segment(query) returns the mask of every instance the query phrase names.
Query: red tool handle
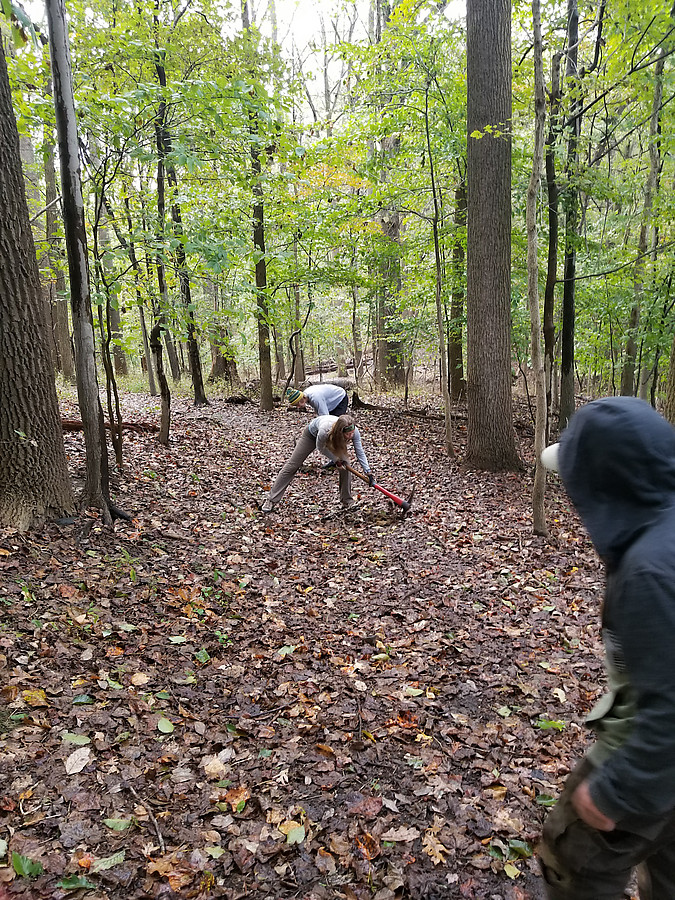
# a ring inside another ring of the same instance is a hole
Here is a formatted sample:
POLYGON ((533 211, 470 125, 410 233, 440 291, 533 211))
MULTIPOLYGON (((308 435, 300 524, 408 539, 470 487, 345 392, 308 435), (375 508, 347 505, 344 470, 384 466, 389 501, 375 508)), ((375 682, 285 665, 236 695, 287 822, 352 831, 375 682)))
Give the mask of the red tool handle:
MULTIPOLYGON (((399 497, 376 483, 375 482, 372 486, 389 498, 398 505, 401 506, 404 511, 409 511, 411 503, 399 497)), ((345 468, 353 474, 365 482, 370 484, 369 478, 356 470, 348 464, 344 463, 345 468)))

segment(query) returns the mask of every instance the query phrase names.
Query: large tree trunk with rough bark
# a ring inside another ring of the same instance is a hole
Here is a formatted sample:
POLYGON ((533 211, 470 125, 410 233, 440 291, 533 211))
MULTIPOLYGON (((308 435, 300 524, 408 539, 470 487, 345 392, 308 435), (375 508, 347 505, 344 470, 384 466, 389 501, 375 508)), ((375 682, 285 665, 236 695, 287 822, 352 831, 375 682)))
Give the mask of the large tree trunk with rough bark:
POLYGON ((468 134, 467 173, 467 390, 468 406, 466 463, 475 468, 489 470, 507 470, 520 468, 512 421, 511 374, 511 75, 511 0, 467 0, 467 128, 468 134))
POLYGON ((4 54, 0 47, 0 178, 0 259, 0 463, 0 526, 24 530, 46 518, 63 516, 73 511, 73 502, 63 442, 46 314, 25 192, 20 159, 19 142, 4 54))

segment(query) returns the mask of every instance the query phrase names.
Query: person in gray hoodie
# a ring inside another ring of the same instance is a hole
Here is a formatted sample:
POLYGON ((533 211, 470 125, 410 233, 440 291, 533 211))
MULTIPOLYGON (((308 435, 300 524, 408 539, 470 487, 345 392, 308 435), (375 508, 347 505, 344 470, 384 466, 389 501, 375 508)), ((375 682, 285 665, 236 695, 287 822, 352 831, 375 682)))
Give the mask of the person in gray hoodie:
POLYGON ((648 404, 633 397, 612 397, 590 402, 575 413, 559 442, 542 452, 541 462, 560 474, 566 490, 606 567, 606 585, 601 616, 609 689, 587 717, 597 739, 569 777, 561 796, 545 823, 538 854, 549 900, 619 900, 636 866, 641 900, 673 900, 675 896, 675 593, 675 429, 648 404))

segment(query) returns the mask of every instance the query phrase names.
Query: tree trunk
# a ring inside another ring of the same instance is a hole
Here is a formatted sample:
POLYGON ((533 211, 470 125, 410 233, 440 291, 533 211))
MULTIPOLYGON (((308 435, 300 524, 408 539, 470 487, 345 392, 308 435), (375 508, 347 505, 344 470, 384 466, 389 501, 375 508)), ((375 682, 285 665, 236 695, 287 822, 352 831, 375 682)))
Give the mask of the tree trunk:
POLYGON ((556 172, 556 147, 559 135, 559 111, 561 100, 560 66, 561 54, 556 52, 553 58, 551 70, 550 107, 549 130, 546 145, 545 161, 547 194, 548 228, 547 272, 544 296, 543 321, 544 353, 544 361, 546 384, 547 427, 546 436, 547 441, 550 431, 550 417, 557 394, 553 389, 555 365, 555 290, 557 279, 559 224, 559 190, 556 172))
POLYGON ((472 467, 489 470, 514 470, 522 467, 516 449, 512 418, 511 375, 511 257, 511 0, 467 0, 467 122, 468 136, 467 171, 467 381, 468 412, 466 464, 472 467), (484 134, 482 138, 472 137, 473 132, 484 134))
POLYGON ((21 168, 19 141, 4 53, 0 45, 0 172, 0 255, 3 261, 0 270, 0 402, 0 528, 26 529, 48 517, 58 517, 72 513, 74 506, 66 462, 47 323, 21 168))
POLYGON ((664 406, 663 411, 666 419, 675 426, 675 334, 672 340, 664 401, 664 406))
POLYGON ((167 447, 169 442, 171 395, 163 365, 161 335, 161 325, 157 322, 153 327, 150 336, 150 345, 160 388, 161 404, 160 427, 158 438, 159 443, 167 447))
POLYGON ((541 323, 539 305, 539 280, 537 218, 537 198, 540 186, 543 160, 546 101, 543 66, 543 55, 540 0, 532 0, 534 45, 534 143, 532 171, 527 193, 526 214, 527 244, 528 296, 531 339, 531 354, 536 390, 535 445, 535 470, 532 499, 533 517, 533 527, 535 534, 548 535, 544 506, 546 470, 539 460, 545 447, 547 424, 547 398, 545 372, 541 344, 541 323))
POLYGON ((455 210, 454 215, 455 233, 453 239, 452 262, 452 274, 453 278, 451 308, 450 336, 448 345, 449 375, 451 397, 454 402, 466 397, 466 381, 464 377, 463 344, 463 328, 465 293, 465 254, 464 245, 465 241, 467 202, 466 180, 462 179, 457 186, 455 192, 455 210))
MULTIPOLYGON (((257 303, 256 313, 258 332, 258 344, 260 379, 260 408, 264 411, 271 411, 274 407, 272 389, 272 374, 270 340, 270 316, 267 280, 264 215, 264 196, 262 184, 262 167, 259 149, 256 142, 259 132, 259 125, 257 113, 254 107, 249 106, 249 130, 251 137, 250 153, 252 177, 253 203, 252 207, 253 221, 253 243, 255 255, 255 280, 257 303)), ((247 0, 242 0, 241 6, 243 30, 247 37, 251 25, 247 0)))
POLYGON ((434 245, 435 271, 435 296, 441 381, 441 394, 444 406, 445 448, 449 457, 454 458, 455 454, 452 439, 451 405, 448 381, 447 358, 445 340, 445 321, 443 303, 443 287, 442 283, 443 275, 439 235, 439 222, 440 216, 438 195, 430 135, 428 100, 430 83, 427 82, 425 93, 425 132, 430 174, 430 181, 433 204, 432 226, 434 245))
POLYGON ((578 72, 578 11, 577 0, 568 0, 567 9, 567 52, 566 79, 571 95, 569 132, 567 150, 567 188, 564 195, 565 219, 565 241, 561 351, 560 400, 559 426, 561 430, 566 427, 575 410, 574 385, 574 356, 576 266, 576 248, 579 213, 579 205, 577 181, 579 164, 578 146, 581 126, 581 102, 578 72))
POLYGON ((70 334, 68 308, 65 279, 63 268, 64 262, 61 241, 58 235, 58 214, 54 146, 50 139, 46 148, 45 157, 46 214, 46 235, 51 273, 50 293, 53 312, 54 336, 59 369, 67 381, 75 382, 75 369, 70 334))
POLYGON ((47 0, 46 7, 50 37, 49 43, 54 91, 56 123, 60 159, 64 220, 70 282, 71 304, 75 349, 77 390, 86 448, 86 479, 82 501, 85 506, 92 506, 101 510, 105 523, 113 522, 110 507, 108 457, 102 408, 99 396, 90 290, 84 208, 78 152, 77 122, 72 89, 72 76, 64 0, 47 0))

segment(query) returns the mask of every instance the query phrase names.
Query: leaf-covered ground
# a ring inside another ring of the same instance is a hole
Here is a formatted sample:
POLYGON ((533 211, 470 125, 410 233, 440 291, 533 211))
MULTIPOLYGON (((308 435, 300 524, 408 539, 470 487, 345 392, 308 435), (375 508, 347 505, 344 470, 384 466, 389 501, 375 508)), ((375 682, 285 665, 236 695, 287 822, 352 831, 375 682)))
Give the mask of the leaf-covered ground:
MULTIPOLYGON (((25 535, 0 531, 0 897, 170 898, 451 898, 518 900, 543 896, 531 851, 551 800, 588 739, 581 721, 603 683, 597 621, 602 571, 558 483, 548 486, 549 541, 532 535, 530 513, 531 472, 493 475, 462 470, 443 453, 441 422, 407 415, 390 399, 391 411, 359 411, 358 420, 367 454, 381 484, 403 495, 417 487, 412 511, 404 519, 379 493, 356 481, 359 505, 339 512, 336 475, 323 474, 319 455, 312 455, 275 513, 264 517, 257 506, 307 417, 284 409, 270 414, 216 400, 202 411, 174 400, 171 446, 162 449, 153 434, 125 433, 125 470, 115 478, 115 501, 135 518, 108 530, 89 517, 25 535)), ((128 395, 124 400, 124 420, 157 422, 157 402, 128 395)), ((73 476, 82 478, 82 436, 66 436, 73 476)), ((517 425, 522 457, 532 465, 531 430, 524 410, 517 425)), ((462 416, 456 422, 457 450, 463 451, 462 416)))

